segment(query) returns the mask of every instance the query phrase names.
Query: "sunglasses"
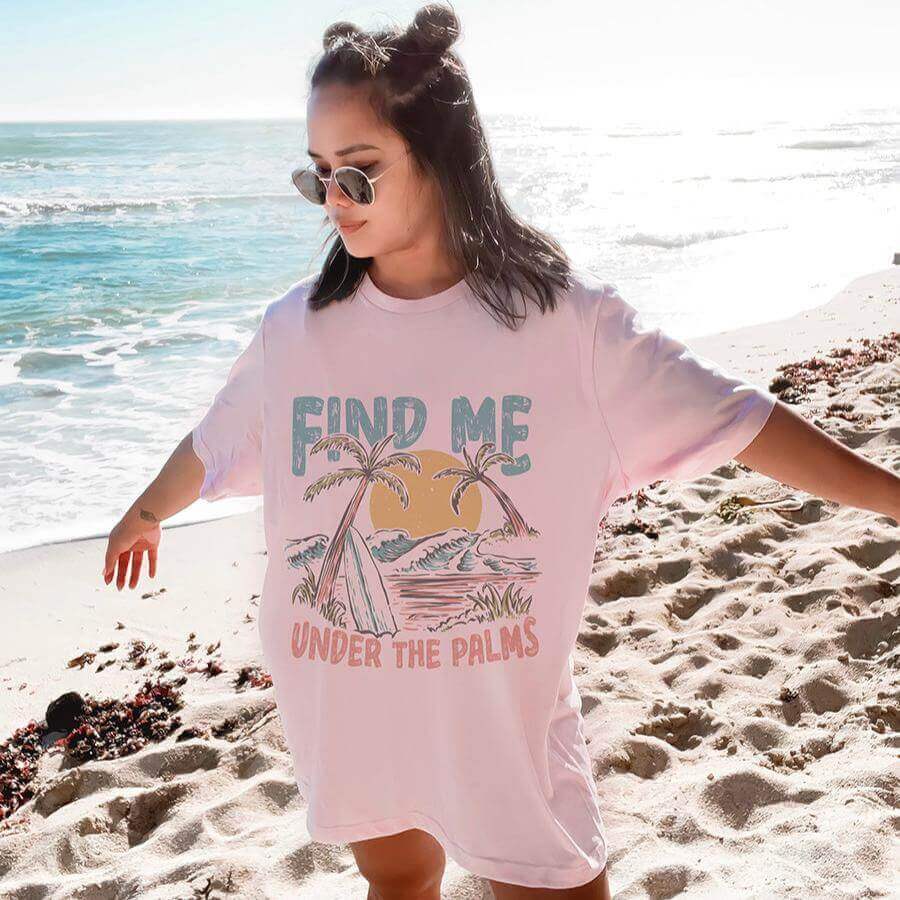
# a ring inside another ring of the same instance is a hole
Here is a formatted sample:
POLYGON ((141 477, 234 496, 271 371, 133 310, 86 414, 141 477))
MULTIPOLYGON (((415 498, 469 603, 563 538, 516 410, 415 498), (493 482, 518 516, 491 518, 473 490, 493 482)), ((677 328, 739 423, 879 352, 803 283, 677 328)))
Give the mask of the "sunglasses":
POLYGON ((329 182, 334 179, 343 193, 354 203, 368 205, 374 203, 375 197, 374 183, 379 179, 408 153, 408 149, 401 156, 375 177, 371 178, 358 168, 350 166, 338 167, 329 177, 324 177, 314 170, 312 163, 305 167, 296 169, 292 172, 291 179, 294 185, 304 198, 318 206, 325 203, 329 182))

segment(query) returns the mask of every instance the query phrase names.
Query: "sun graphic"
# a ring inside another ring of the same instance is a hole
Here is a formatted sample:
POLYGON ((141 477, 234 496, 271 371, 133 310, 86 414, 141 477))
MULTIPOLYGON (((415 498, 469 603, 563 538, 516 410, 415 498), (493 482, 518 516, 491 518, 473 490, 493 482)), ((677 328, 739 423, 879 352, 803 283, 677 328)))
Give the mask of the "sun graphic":
POLYGON ((441 532, 452 527, 461 527, 476 532, 481 519, 482 497, 477 484, 470 485, 459 502, 460 516, 454 513, 450 500, 452 492, 459 479, 450 475, 434 480, 431 475, 446 467, 466 468, 463 461, 445 452, 433 450, 417 450, 412 453, 421 463, 421 475, 400 466, 387 469, 403 481, 408 493, 409 505, 404 509, 397 494, 384 486, 376 483, 371 487, 369 511, 373 527, 377 529, 405 528, 411 537, 419 537, 441 532))

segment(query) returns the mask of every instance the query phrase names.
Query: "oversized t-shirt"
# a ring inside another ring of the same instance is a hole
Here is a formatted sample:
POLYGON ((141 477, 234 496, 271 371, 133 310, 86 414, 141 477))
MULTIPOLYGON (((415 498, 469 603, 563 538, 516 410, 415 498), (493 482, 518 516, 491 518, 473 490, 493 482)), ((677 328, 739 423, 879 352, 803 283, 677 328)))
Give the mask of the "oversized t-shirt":
POLYGON ((515 332, 491 317, 464 280, 432 296, 409 301, 380 291, 367 273, 353 296, 313 312, 305 302, 318 274, 302 279, 268 304, 258 329, 193 433, 193 445, 206 470, 201 498, 262 494, 268 560, 257 625, 312 839, 337 845, 417 828, 430 832, 460 866, 483 877, 528 886, 565 889, 597 877, 607 861, 607 839, 586 744, 572 656, 587 594, 598 524, 615 499, 660 479, 688 479, 708 473, 740 453, 760 431, 776 402, 769 392, 724 370, 657 328, 649 328, 611 283, 577 267, 555 310, 542 314, 529 300, 526 320, 515 332))

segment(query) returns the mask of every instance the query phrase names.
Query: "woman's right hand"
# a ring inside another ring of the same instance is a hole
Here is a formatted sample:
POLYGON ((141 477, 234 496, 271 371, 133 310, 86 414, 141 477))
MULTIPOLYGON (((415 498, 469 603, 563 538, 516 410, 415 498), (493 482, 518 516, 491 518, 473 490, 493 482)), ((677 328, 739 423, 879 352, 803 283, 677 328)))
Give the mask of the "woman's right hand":
POLYGON ((117 588, 121 590, 124 586, 130 560, 131 568, 129 587, 133 589, 137 584, 145 551, 149 561, 149 575, 152 579, 156 573, 157 551, 161 536, 161 522, 193 503, 198 497, 205 473, 204 465, 193 449, 193 438, 190 430, 175 449, 155 479, 137 499, 110 533, 103 571, 105 583, 110 584, 118 564, 117 588))
POLYGON ((118 564, 118 574, 116 580, 118 591, 124 587, 129 561, 131 562, 131 573, 129 586, 132 590, 137 584, 142 565, 144 553, 147 553, 149 564, 149 577, 154 578, 156 573, 157 551, 161 536, 161 529, 159 521, 144 521, 130 511, 112 530, 109 536, 103 575, 106 585, 110 584, 118 564))

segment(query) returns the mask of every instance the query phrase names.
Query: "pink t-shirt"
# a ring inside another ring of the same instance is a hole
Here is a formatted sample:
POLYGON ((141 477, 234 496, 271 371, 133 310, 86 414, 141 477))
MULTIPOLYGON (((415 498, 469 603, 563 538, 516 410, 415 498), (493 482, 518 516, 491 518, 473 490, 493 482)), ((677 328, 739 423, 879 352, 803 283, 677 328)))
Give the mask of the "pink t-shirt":
POLYGON ((355 295, 315 313, 304 302, 317 274, 297 282, 268 306, 258 329, 193 434, 194 448, 207 469, 200 497, 263 494, 268 562, 257 623, 300 793, 308 803, 308 830, 315 841, 339 844, 419 828, 431 833, 460 866, 480 876, 528 886, 562 888, 583 884, 598 875, 607 861, 606 835, 584 735, 572 653, 583 614, 598 524, 615 499, 659 479, 689 479, 710 472, 741 452, 760 431, 776 402, 774 395, 723 370, 659 329, 649 329, 612 284, 578 268, 556 311, 543 315, 529 301, 526 322, 515 332, 491 318, 464 281, 422 300, 389 297, 366 275, 355 295))

